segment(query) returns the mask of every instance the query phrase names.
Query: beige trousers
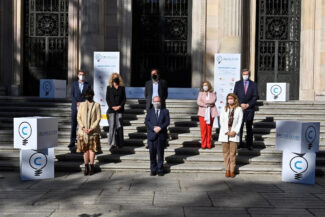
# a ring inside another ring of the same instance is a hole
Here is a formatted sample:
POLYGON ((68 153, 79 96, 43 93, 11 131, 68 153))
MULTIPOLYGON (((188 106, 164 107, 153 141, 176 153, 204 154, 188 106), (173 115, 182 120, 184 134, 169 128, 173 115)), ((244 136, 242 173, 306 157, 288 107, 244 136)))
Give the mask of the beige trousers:
POLYGON ((230 171, 231 172, 235 172, 236 161, 237 143, 235 142, 223 142, 222 145, 224 160, 225 165, 225 169, 230 171))

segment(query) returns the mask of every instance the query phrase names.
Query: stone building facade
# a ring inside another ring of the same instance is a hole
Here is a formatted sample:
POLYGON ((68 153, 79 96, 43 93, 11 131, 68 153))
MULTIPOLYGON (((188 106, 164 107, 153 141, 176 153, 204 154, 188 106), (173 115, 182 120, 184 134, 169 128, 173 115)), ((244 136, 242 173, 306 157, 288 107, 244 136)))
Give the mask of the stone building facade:
POLYGON ((241 53, 242 68, 249 68, 252 74, 252 78, 258 82, 261 99, 265 98, 265 81, 290 82, 291 99, 302 100, 325 100, 325 0, 44 0, 0 0, 0 95, 35 95, 39 78, 53 78, 66 79, 69 86, 76 77, 76 72, 80 67, 89 74, 88 78, 91 83, 93 76, 93 51, 119 51, 121 56, 121 73, 127 86, 141 86, 148 77, 150 68, 157 67, 162 69, 162 76, 174 87, 198 87, 203 80, 209 80, 213 83, 214 53, 241 53))

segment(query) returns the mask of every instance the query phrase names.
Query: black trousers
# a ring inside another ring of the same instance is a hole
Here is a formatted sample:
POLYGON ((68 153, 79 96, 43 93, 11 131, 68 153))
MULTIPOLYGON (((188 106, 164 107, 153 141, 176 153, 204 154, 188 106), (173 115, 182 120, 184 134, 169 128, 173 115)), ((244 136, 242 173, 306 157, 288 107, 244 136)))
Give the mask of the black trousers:
POLYGON ((74 145, 76 141, 76 136, 77 120, 77 110, 72 110, 71 117, 71 128, 70 141, 70 145, 74 145))
POLYGON ((246 125, 246 147, 252 147, 253 145, 253 133, 252 128, 253 126, 254 112, 249 111, 244 111, 243 121, 240 130, 240 141, 239 145, 242 147, 243 145, 242 140, 243 132, 244 122, 246 125))
POLYGON ((149 141, 149 145, 150 161, 150 168, 152 173, 156 173, 157 172, 159 173, 164 172, 164 166, 163 168, 164 158, 164 150, 165 144, 161 144, 162 142, 161 143, 158 139, 154 141, 149 141), (158 162, 157 159, 157 155, 158 157, 158 162))

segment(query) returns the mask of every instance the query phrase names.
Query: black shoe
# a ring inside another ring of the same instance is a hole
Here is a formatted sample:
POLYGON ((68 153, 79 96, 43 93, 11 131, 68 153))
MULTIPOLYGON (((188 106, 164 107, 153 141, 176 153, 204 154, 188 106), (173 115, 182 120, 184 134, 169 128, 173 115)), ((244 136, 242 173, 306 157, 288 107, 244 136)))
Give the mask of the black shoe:
POLYGON ((89 164, 85 164, 84 173, 85 176, 89 175, 89 164))
POLYGON ((89 164, 89 175, 93 175, 95 171, 94 170, 94 164, 89 164))
POLYGON ((158 172, 158 176, 164 176, 164 172, 158 172))
POLYGON ((150 172, 150 176, 156 176, 158 174, 155 172, 150 172))
POLYGON ((148 144, 147 146, 145 146, 146 149, 150 149, 149 148, 148 144))
POLYGON ((251 151, 252 151, 252 147, 248 147, 248 150, 251 151))

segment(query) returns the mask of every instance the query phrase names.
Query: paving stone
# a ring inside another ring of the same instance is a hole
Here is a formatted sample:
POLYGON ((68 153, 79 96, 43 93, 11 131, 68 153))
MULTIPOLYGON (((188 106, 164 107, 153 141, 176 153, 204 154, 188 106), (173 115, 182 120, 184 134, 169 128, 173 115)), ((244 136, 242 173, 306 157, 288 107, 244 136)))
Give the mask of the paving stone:
POLYGON ((213 203, 213 206, 218 207, 270 207, 270 205, 259 193, 249 192, 242 193, 232 192, 224 192, 220 191, 222 192, 208 192, 208 194, 211 199, 213 203))
POLYGON ((325 202, 316 197, 311 194, 303 194, 296 192, 298 193, 262 193, 263 197, 267 199, 274 207, 279 208, 321 208, 325 207, 325 202))
POLYGON ((189 179, 181 179, 180 181, 180 185, 181 191, 185 191, 183 192, 190 191, 202 192, 207 191, 228 191, 230 190, 229 186, 224 182, 227 180, 223 179, 218 180, 208 179, 193 179, 195 180, 189 179))
POLYGON ((319 217, 324 217, 325 215, 325 208, 323 209, 308 209, 314 216, 319 217))
POLYGON ((185 207, 184 209, 186 217, 204 217, 209 216, 228 217, 235 217, 233 216, 240 217, 249 217, 249 215, 245 209, 241 208, 230 208, 232 209, 227 208, 207 207, 185 207))
POLYGON ((308 211, 309 210, 296 208, 294 209, 283 209, 265 208, 249 208, 248 211, 252 217, 272 217, 276 216, 291 217, 310 217, 314 216, 308 211))
POLYGON ((175 179, 170 179, 169 177, 165 176, 161 177, 157 176, 151 177, 153 176, 147 176, 149 177, 137 178, 133 179, 133 181, 130 190, 133 191, 137 192, 146 191, 152 191, 159 192, 157 191, 170 192, 180 192, 179 180, 175 179))
POLYGON ((130 217, 128 216, 137 217, 153 217, 151 216, 160 217, 184 217, 183 208, 181 207, 168 208, 154 207, 138 207, 122 206, 121 211, 119 215, 119 217, 130 217))
POLYGON ((153 204, 153 202, 154 192, 150 191, 138 192, 133 192, 131 195, 129 191, 120 191, 118 192, 114 191, 104 190, 99 197, 96 203, 100 205, 107 204, 129 205, 148 206, 149 206, 153 204))
POLYGON ((309 193, 325 193, 325 187, 318 184, 313 185, 309 185, 293 183, 287 183, 282 182, 275 185, 283 191, 283 192, 290 193, 302 193, 300 194, 309 193))
POLYGON ((56 205, 67 204, 71 205, 72 204, 88 205, 92 205, 96 203, 98 199, 98 197, 101 192, 101 190, 89 190, 85 191, 67 191, 63 192, 57 191, 51 191, 45 194, 40 198, 36 201, 35 200, 34 205, 47 205, 52 204, 56 205))
POLYGON ((195 206, 193 207, 200 206, 204 207, 209 206, 207 207, 212 206, 211 201, 210 201, 206 192, 170 192, 167 194, 163 192, 155 192, 154 199, 154 205, 158 207, 170 207, 195 206))
POLYGON ((268 192, 273 193, 277 192, 279 193, 283 193, 283 191, 282 190, 272 183, 263 183, 259 182, 259 183, 248 181, 229 181, 227 183, 231 191, 236 192, 257 192, 255 193, 263 192, 268 192))

